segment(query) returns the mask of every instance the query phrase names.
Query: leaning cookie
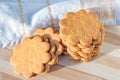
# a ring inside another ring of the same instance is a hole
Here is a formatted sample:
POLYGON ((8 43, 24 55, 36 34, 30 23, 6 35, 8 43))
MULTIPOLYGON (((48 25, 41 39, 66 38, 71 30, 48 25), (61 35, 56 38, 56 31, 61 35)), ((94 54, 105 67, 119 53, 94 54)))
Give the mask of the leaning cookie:
POLYGON ((60 28, 60 36, 63 42, 67 48, 68 53, 72 58, 77 60, 81 59, 84 62, 88 62, 91 58, 94 54, 94 56, 98 54, 99 52, 100 51, 95 51, 95 49, 98 50, 102 44, 104 39, 104 28, 100 21, 99 20, 96 14, 94 13, 89 13, 84 10, 81 10, 75 13, 71 12, 67 13, 64 19, 60 20, 59 24, 60 28))
POLYGON ((21 74, 28 78, 32 77, 35 74, 40 74, 44 72, 45 68, 45 66, 44 65, 48 63, 51 59, 50 53, 49 52, 50 48, 50 44, 47 42, 43 41, 43 38, 40 36, 34 36, 32 37, 24 38, 21 44, 16 45, 13 49, 13 55, 11 57, 10 62, 14 65, 15 69, 15 71, 17 74, 21 74))
POLYGON ((53 54, 51 54, 53 59, 57 58, 55 63, 50 63, 52 62, 49 63, 50 65, 55 64, 58 60, 58 56, 61 55, 64 49, 64 47, 62 45, 61 39, 59 35, 59 34, 54 31, 53 27, 49 27, 45 29, 39 28, 34 32, 34 35, 39 35, 47 38, 50 43, 51 47, 51 49, 57 48, 55 49, 56 50, 49 53, 51 53, 53 54), (53 53, 53 52, 54 52, 55 53, 53 53), (53 58, 53 56, 54 56, 54 57, 53 58))
POLYGON ((46 64, 51 65, 52 65, 56 64, 58 60, 58 56, 56 55, 55 54, 57 50, 57 47, 53 44, 52 43, 51 45, 50 40, 47 36, 43 36, 44 40, 45 41, 50 43, 50 44, 50 48, 49 52, 51 56, 51 60, 46 64))

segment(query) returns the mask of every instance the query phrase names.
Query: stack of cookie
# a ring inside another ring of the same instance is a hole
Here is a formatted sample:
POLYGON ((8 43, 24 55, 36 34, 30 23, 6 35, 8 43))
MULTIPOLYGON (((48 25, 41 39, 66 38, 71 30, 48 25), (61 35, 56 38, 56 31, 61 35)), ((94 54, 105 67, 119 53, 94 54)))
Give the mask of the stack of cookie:
POLYGON ((60 36, 64 45, 66 46, 68 54, 70 55, 73 60, 82 60, 83 62, 87 62, 92 59, 90 58, 93 56, 99 55, 98 54, 104 38, 104 28, 103 26, 98 19, 97 15, 94 13, 89 13, 84 10, 81 10, 75 13, 71 12, 67 13, 64 19, 63 19, 59 22, 60 28, 60 36))
POLYGON ((54 29, 50 27, 46 28, 48 29, 37 29, 35 32, 33 37, 28 37, 23 39, 22 43, 17 45, 13 48, 13 54, 10 61, 11 61, 11 62, 15 67, 15 72, 18 74, 22 74, 26 77, 29 78, 35 75, 36 74, 42 74, 46 73, 50 70, 50 66, 56 64, 58 60, 58 56, 61 55, 61 54, 63 50, 63 46, 61 44, 61 40, 58 34, 54 32, 54 29))

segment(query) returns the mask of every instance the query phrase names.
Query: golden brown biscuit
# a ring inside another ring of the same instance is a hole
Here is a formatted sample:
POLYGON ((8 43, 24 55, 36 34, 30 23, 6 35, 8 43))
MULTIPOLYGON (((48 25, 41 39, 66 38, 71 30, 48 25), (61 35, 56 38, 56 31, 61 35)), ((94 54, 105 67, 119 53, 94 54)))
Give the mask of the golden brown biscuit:
POLYGON ((82 10, 80 11, 79 11, 76 13, 74 13, 70 12, 66 14, 66 18, 62 20, 59 22, 60 28, 60 36, 64 37, 66 39, 63 39, 74 45, 78 44, 79 43, 80 43, 85 46, 89 46, 92 42, 92 39, 97 39, 99 38, 101 34, 100 30, 102 27, 102 25, 98 25, 98 23, 100 23, 96 15, 97 14, 92 13, 88 13, 82 10))
POLYGON ((90 45, 90 47, 88 48, 82 48, 81 51, 83 51, 85 53, 90 53, 94 50, 95 46, 96 45, 90 45))
POLYGON ((54 54, 59 55, 63 52, 63 45, 62 47, 61 40, 59 34, 55 33, 54 29, 51 27, 49 27, 45 29, 40 28, 35 31, 34 34, 35 35, 47 36, 49 39, 51 44, 52 44, 56 45, 57 49, 56 53, 54 54))
POLYGON ((33 76, 31 75, 38 74, 39 74, 43 72, 44 70, 44 64, 46 64, 50 61, 51 57, 49 52, 48 52, 50 49, 50 44, 47 42, 43 42, 43 41, 42 37, 38 36, 36 36, 32 37, 24 38, 21 44, 16 45, 13 49, 13 55, 12 55, 10 60, 11 62, 15 67, 15 69, 16 73, 21 74, 22 74, 26 77, 29 78, 33 76))
POLYGON ((60 37, 58 33, 55 33, 53 28, 51 27, 49 27, 45 29, 40 28, 35 31, 34 34, 34 35, 38 35, 48 38, 49 41, 51 45, 51 50, 54 49, 54 51, 50 51, 50 52, 52 56, 52 60, 47 64, 51 65, 56 64, 58 61, 58 56, 61 55, 64 49, 62 45, 60 37))
POLYGON ((55 55, 56 48, 55 45, 51 45, 51 50, 49 51, 51 55, 51 59, 48 63, 49 65, 53 65, 56 64, 56 59, 57 61, 58 56, 55 55))
MULTIPOLYGON (((49 65, 53 65, 56 64, 56 63, 58 56, 55 55, 56 50, 56 46, 54 44, 50 44, 50 51, 49 49, 50 56, 51 54, 51 59, 48 63, 49 65)), ((49 42, 50 43, 50 39, 46 36, 43 36, 45 42, 49 42)))
POLYGON ((74 58, 69 55, 68 56, 69 60, 72 62, 76 63, 81 61, 81 59, 72 59, 74 58))
POLYGON ((78 59, 76 60, 81 59, 81 57, 78 53, 71 51, 71 49, 67 47, 67 51, 72 58, 73 56, 73 59, 78 59))
POLYGON ((69 12, 67 13, 64 19, 60 20, 59 24, 60 26, 60 36, 64 44, 66 45, 68 53, 74 58, 72 59, 79 59, 78 54, 80 55, 80 59, 84 62, 86 62, 90 60, 93 53, 93 51, 96 55, 98 51, 94 52, 94 48, 97 46, 100 47, 104 39, 104 28, 103 26, 98 19, 97 15, 94 13, 89 13, 84 10, 81 10, 75 13, 71 12, 69 12))
POLYGON ((94 48, 93 55, 91 56, 97 56, 100 52, 101 46, 99 47, 94 48))
POLYGON ((51 67, 51 65, 47 64, 45 64, 45 66, 44 71, 40 74, 45 74, 49 72, 51 67))

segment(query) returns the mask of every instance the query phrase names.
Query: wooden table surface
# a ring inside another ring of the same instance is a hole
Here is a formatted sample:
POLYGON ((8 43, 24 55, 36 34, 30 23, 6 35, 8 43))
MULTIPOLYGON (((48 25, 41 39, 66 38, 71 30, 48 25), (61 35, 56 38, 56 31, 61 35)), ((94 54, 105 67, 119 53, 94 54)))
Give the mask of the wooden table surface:
POLYGON ((0 80, 107 80, 120 80, 120 28, 119 26, 117 27, 106 27, 106 30, 105 41, 100 54, 99 56, 93 58, 91 62, 87 63, 80 63, 82 62, 77 63, 73 63, 69 61, 67 56, 60 56, 59 61, 59 63, 57 65, 53 66, 50 73, 43 75, 39 75, 30 79, 25 79, 23 76, 17 75, 14 73, 13 67, 10 63, 9 60, 12 53, 12 50, 10 49, 0 49, 0 80))

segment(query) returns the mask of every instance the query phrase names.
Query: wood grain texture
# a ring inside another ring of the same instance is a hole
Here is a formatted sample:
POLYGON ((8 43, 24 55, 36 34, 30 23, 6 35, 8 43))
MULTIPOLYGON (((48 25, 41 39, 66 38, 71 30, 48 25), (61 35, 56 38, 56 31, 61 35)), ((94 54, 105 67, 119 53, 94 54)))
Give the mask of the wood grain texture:
POLYGON ((61 56, 59 57, 59 61, 57 65, 53 66, 50 72, 50 73, 43 75, 39 75, 30 79, 26 79, 22 76, 21 75, 17 75, 15 74, 13 69, 14 69, 12 65, 10 64, 9 60, 12 53, 12 49, 0 49, 0 80, 106 80, 104 79, 111 80, 120 80, 120 28, 112 27, 106 27, 106 30, 105 41, 103 45, 100 53, 99 56, 94 57, 91 61, 92 62, 86 63, 80 63, 82 62, 76 63, 70 62, 70 61, 66 55, 61 56))
POLYGON ((107 42, 120 46, 120 35, 108 32, 106 32, 105 35, 105 42, 107 42), (111 38, 112 38, 112 39, 111 40, 111 38))
POLYGON ((23 80, 16 77, 10 75, 0 72, 0 78, 1 76, 0 80, 23 80))
POLYGON ((106 80, 102 78, 97 76, 93 75, 80 71, 79 71, 75 69, 66 67, 62 65, 58 65, 58 64, 54 66, 53 67, 50 73, 49 74, 62 78, 66 80, 106 80))

